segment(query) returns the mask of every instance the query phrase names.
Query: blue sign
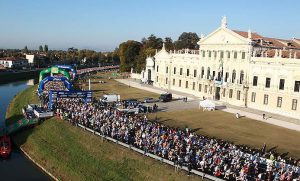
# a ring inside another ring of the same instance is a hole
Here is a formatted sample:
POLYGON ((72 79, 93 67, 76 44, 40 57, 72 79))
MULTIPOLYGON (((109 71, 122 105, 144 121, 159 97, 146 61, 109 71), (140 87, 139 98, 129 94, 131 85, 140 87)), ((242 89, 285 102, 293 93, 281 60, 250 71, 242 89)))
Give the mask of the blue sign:
POLYGON ((56 99, 59 98, 81 98, 85 100, 85 103, 88 103, 92 101, 92 91, 49 91, 49 107, 52 111, 52 106, 53 102, 56 102, 56 99))

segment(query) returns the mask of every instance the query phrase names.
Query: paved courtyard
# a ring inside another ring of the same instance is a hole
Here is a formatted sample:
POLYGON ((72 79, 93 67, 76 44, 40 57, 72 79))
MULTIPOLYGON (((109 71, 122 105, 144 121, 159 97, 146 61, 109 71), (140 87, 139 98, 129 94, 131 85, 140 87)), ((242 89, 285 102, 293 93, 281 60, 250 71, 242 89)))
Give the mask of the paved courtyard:
MULTIPOLYGON (((262 115, 264 112, 247 108, 242 108, 229 105, 221 105, 216 102, 216 108, 226 112, 231 113, 234 115, 238 112, 241 116, 245 116, 249 118, 264 122, 293 130, 300 131, 300 120, 295 119, 282 116, 268 113, 266 114, 267 119, 262 119, 262 115)), ((170 102, 164 103, 160 102, 156 103, 160 111, 174 111, 188 109, 195 109, 199 108, 199 104, 200 98, 193 95, 184 93, 177 91, 170 91, 173 96, 174 100, 170 102), (182 98, 187 96, 188 102, 183 102, 182 98)), ((159 88, 144 84, 132 79, 117 79, 118 82, 137 88, 152 92, 159 94, 167 92, 167 90, 159 88)), ((203 110, 198 110, 201 111, 203 110)))

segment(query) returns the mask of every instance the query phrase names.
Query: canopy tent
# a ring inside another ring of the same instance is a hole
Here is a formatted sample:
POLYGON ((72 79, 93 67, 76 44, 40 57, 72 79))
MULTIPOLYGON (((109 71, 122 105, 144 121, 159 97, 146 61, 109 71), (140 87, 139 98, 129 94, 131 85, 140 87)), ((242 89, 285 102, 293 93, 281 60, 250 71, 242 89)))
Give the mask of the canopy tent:
POLYGON ((203 112, 205 110, 210 110, 208 111, 215 110, 216 105, 215 104, 213 101, 209 100, 202 100, 204 101, 200 101, 199 104, 199 110, 201 106, 203 108, 203 112))

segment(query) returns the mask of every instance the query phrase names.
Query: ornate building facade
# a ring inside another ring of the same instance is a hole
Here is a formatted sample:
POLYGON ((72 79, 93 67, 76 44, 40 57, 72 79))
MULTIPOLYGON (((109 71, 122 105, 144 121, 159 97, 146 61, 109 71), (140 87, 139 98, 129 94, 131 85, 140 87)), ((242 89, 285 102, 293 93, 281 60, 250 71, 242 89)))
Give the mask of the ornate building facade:
POLYGON ((201 35, 201 39, 198 43, 200 46, 199 50, 191 50, 187 49, 181 50, 167 51, 164 46, 155 56, 146 59, 146 66, 142 74, 143 81, 153 81, 153 86, 163 88, 167 90, 174 90, 192 94, 201 98, 203 97, 233 105, 252 108, 296 118, 300 118, 300 40, 295 38, 288 40, 264 37, 256 33, 232 30, 227 27, 227 21, 225 17, 221 21, 221 26, 207 36, 201 35))

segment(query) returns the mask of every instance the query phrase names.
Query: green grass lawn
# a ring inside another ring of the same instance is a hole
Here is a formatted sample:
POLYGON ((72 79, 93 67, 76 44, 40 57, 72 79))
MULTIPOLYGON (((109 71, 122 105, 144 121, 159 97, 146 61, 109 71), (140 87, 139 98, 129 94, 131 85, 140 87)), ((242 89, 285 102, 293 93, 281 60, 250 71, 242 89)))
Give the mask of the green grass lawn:
MULTIPOLYGON (((94 135, 79 128, 73 126, 68 123, 55 118, 52 118, 33 128, 24 130, 14 135, 13 139, 16 144, 24 149, 31 157, 54 175, 61 180, 105 180, 109 181, 114 180, 156 180, 192 180, 202 180, 197 176, 186 177, 186 172, 175 172, 173 167, 139 154, 133 151, 111 142, 104 141, 99 137, 94 135)), ((9 122, 16 121, 21 113, 21 108, 32 101, 35 102, 36 98, 33 92, 37 87, 30 87, 15 97, 9 107, 7 115, 9 122)))
MULTIPOLYGON (((141 90, 136 88, 130 87, 124 84, 118 82, 113 79, 108 78, 111 73, 98 73, 97 75, 92 77, 91 80, 91 89, 94 91, 93 94, 94 97, 99 98, 104 94, 113 93, 122 95, 121 96, 121 100, 132 98, 140 100, 142 100, 147 97, 159 98, 157 97, 160 95, 150 92, 141 90), (103 81, 106 83, 99 83, 99 81, 103 81)), ((82 84, 85 89, 88 89, 88 82, 82 84)))

